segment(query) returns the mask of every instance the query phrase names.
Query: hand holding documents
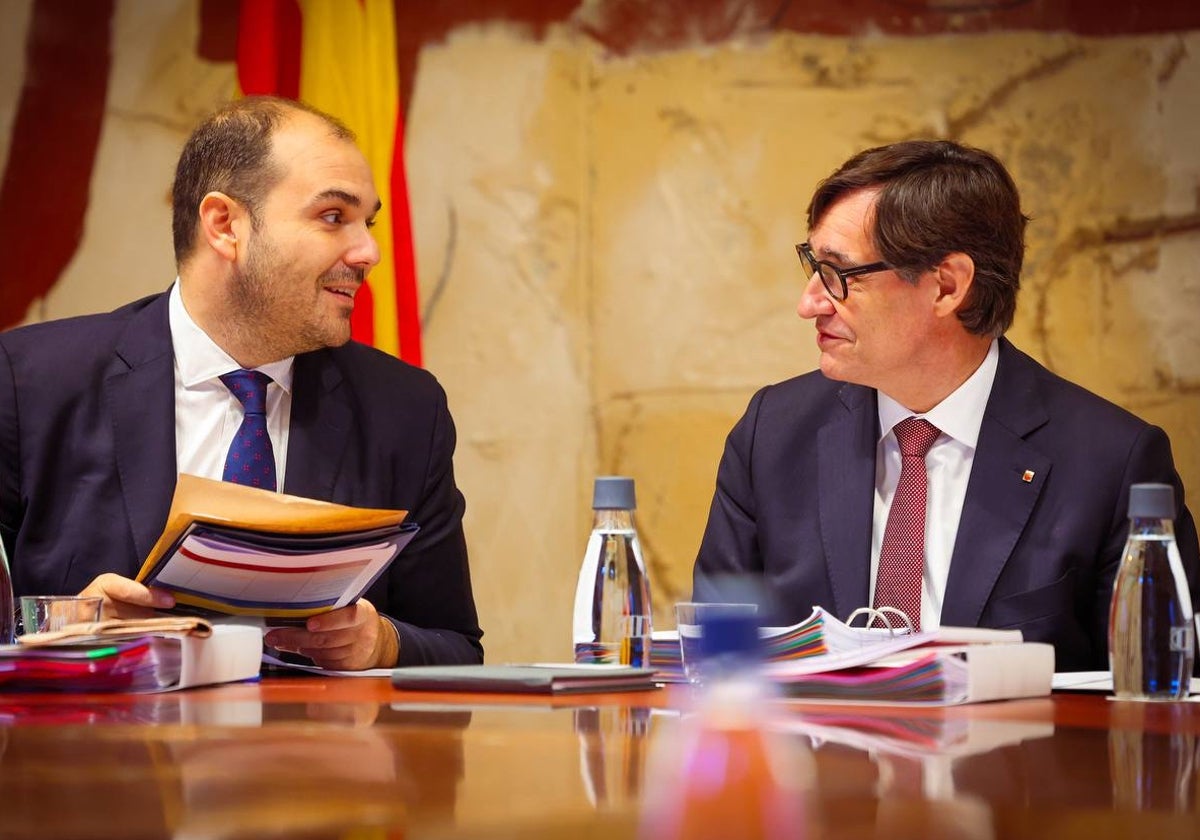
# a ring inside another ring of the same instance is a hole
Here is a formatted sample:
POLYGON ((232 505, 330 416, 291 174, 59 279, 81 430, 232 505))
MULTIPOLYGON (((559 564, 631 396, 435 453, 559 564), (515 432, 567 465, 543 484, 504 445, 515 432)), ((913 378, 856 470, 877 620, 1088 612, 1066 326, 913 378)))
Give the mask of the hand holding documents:
POLYGON ((407 512, 354 508, 180 474, 165 528, 136 577, 143 583, 170 591, 184 610, 209 614, 253 615, 296 620, 349 605, 359 598, 387 567, 417 531, 417 526, 402 524, 407 512))

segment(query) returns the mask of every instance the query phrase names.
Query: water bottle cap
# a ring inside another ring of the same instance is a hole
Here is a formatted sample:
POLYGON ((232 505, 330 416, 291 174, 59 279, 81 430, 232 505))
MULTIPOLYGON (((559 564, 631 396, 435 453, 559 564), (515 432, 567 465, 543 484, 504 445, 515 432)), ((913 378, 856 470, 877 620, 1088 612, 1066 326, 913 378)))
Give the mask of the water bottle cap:
POLYGON ((633 478, 618 476, 602 476, 595 479, 592 509, 599 510, 607 509, 628 510, 636 509, 634 482, 633 478))
POLYGON ((753 661, 759 659, 760 643, 756 616, 752 614, 733 612, 716 612, 705 614, 701 620, 700 652, 702 660, 706 662, 724 656, 744 661, 753 661))
POLYGON ((1143 483, 1132 485, 1130 489, 1128 516, 1132 518, 1148 518, 1173 520, 1175 516, 1174 488, 1170 484, 1143 483))

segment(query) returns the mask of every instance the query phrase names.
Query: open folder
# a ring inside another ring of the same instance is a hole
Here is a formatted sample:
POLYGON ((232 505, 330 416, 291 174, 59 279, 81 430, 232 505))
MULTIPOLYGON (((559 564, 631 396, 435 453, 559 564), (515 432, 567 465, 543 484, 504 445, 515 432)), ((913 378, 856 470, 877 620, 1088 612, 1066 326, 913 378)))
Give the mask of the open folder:
POLYGON ((165 528, 137 575, 137 581, 172 592, 180 610, 208 614, 248 615, 299 621, 311 615, 337 609, 354 602, 369 588, 416 533, 417 525, 404 523, 406 511, 356 508, 180 474, 165 528))

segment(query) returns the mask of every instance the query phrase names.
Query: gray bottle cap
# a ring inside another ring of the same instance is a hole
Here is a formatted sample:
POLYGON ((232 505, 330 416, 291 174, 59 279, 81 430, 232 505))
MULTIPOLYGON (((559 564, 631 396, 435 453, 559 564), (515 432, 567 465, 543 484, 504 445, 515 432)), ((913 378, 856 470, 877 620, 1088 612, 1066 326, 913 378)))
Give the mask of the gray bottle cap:
POLYGON ((602 476, 595 478, 593 502, 593 509, 597 510, 608 509, 623 509, 632 510, 636 509, 634 482, 633 478, 618 476, 602 476))
POLYGON ((1175 510, 1174 489, 1172 485, 1152 483, 1133 484, 1130 489, 1128 516, 1134 518, 1175 519, 1175 510))

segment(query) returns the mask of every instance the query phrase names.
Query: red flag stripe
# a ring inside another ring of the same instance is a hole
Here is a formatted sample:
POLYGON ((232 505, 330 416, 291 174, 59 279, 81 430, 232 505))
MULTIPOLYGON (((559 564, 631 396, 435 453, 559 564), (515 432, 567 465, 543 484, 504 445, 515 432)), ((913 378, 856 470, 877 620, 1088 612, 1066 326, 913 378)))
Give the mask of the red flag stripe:
POLYGON ((393 254, 395 278, 395 293, 401 358, 419 367, 423 363, 414 248, 404 157, 404 115, 403 102, 397 110, 390 188, 393 205, 393 254))
POLYGON ((301 15, 297 0, 242 0, 240 8, 237 50, 237 66, 239 85, 244 94, 274 94, 295 99, 299 96, 300 75, 301 15))

